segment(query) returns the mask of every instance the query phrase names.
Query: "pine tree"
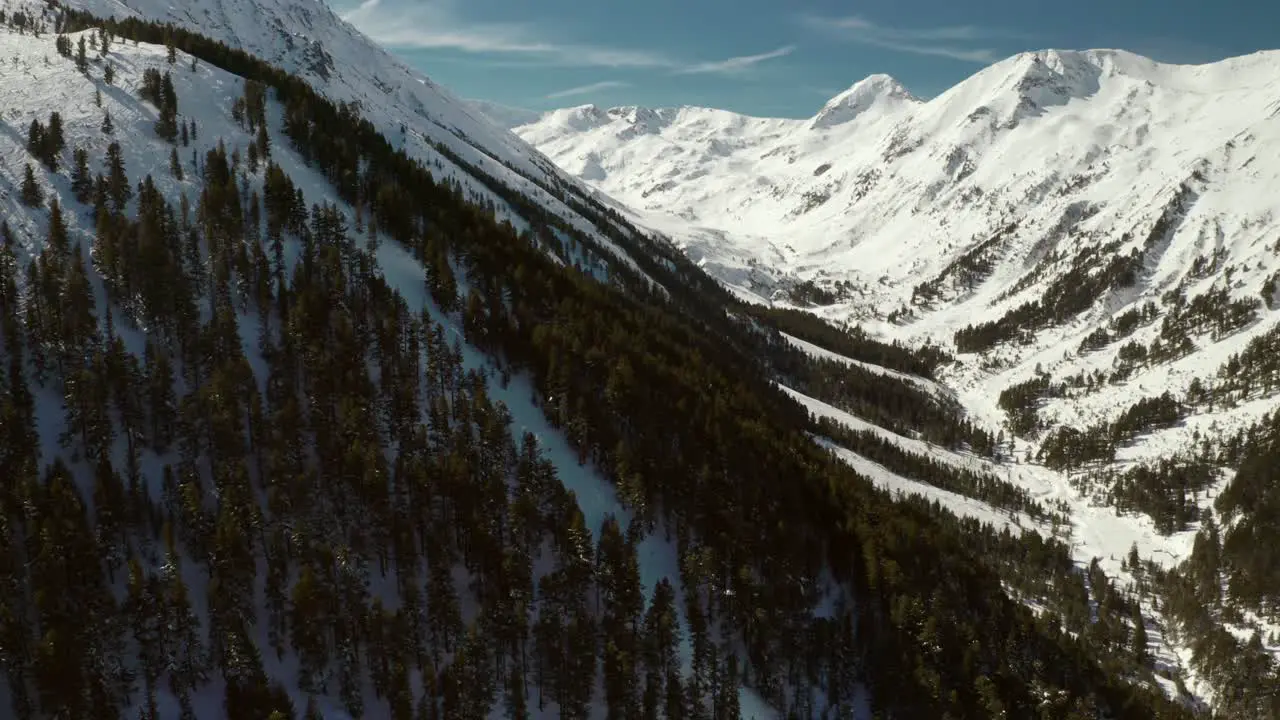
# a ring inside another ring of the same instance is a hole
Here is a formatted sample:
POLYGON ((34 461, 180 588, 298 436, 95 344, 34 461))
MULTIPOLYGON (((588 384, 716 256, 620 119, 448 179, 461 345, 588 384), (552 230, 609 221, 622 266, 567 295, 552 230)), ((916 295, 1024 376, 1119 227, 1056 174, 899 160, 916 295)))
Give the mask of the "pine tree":
POLYGON ((26 149, 32 155, 38 158, 43 157, 44 139, 44 128, 38 119, 33 119, 28 128, 28 133, 26 149))
POLYGON ((43 189, 36 180, 32 166, 29 164, 25 165, 24 177, 21 188, 20 195, 21 202, 28 207, 36 207, 42 204, 43 200, 43 189))
POLYGON ((41 156, 44 163, 52 171, 56 172, 58 168, 58 160, 65 147, 65 141, 61 117, 59 112, 55 111, 50 114, 48 123, 45 127, 41 141, 41 156))
POLYGON ((115 77, 115 72, 113 63, 109 61, 104 62, 103 77, 104 82, 108 85, 112 85, 115 77))
POLYGON ((1135 660, 1140 664, 1146 664, 1149 655, 1148 644, 1148 637, 1140 607, 1135 603, 1132 618, 1132 622, 1134 626, 1133 645, 1135 660))
POLYGON ((180 181, 184 180, 184 173, 175 146, 175 148, 171 148, 170 163, 170 169, 171 173, 176 179, 180 181))
POLYGON ((103 119, 100 128, 103 133, 110 136, 113 132, 113 125, 110 113, 109 111, 104 111, 103 119))
POLYGON ((82 73, 88 74, 88 64, 86 52, 86 42, 83 34, 78 41, 75 61, 77 69, 82 73))
POLYGON ((125 169, 121 147, 118 142, 112 142, 107 149, 105 164, 108 173, 106 180, 107 192, 115 212, 122 213, 133 194, 125 169))
POLYGON ((50 214, 47 241, 47 247, 60 259, 66 258, 70 252, 68 232, 62 214, 58 197, 54 195, 51 199, 50 206, 50 214))
POLYGON ((91 198, 93 184, 88 165, 88 152, 82 148, 77 147, 73 152, 73 164, 71 188, 78 202, 86 205, 91 198))

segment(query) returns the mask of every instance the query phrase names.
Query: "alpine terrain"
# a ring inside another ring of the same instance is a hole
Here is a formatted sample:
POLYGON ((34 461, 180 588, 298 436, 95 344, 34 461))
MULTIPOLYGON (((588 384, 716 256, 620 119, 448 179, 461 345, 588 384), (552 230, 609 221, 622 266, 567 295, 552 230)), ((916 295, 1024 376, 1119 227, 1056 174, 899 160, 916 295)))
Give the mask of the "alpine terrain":
MULTIPOLYGON (((817 230, 757 240, 671 205, 632 210, 596 186, 623 173, 604 152, 587 171, 554 162, 485 115, 519 112, 461 101, 380 49, 315 0, 0 1, 0 716, 19 718, 395 718, 1120 718, 1267 717, 1280 710, 1269 626, 1280 584, 1267 541, 1276 523, 1275 339, 1268 231, 1265 200, 1265 118, 1179 177, 1138 190, 1103 172, 1130 155, 1100 150, 1097 182, 1066 180, 1078 204, 1057 234, 1046 231, 1060 181, 989 230, 977 218, 1026 176, 986 169, 980 148, 927 198, 911 173, 948 118, 878 77, 832 105, 814 128, 701 112, 726 164, 762 135, 851 132, 861 122, 902 123, 912 139, 880 181, 900 183, 902 205, 861 226, 851 211, 824 232, 843 248, 816 248, 817 230), (780 256, 748 276, 723 275, 736 259, 695 264, 679 248, 710 241, 718 252, 765 242, 872 269, 821 277, 780 256), (929 216, 940 226, 886 245, 923 259, 916 281, 870 246, 929 216), (762 285, 768 279, 784 294, 762 304, 762 285)), ((1089 83, 1048 74, 1013 108, 990 77, 991 108, 972 125, 991 147, 1053 121, 1065 154, 1068 132, 1106 132, 1063 118, 1089 83)), ((1219 79, 1123 59, 1151 76, 1152 117, 1207 106, 1187 98, 1219 79)), ((615 120, 599 111, 568 111, 554 121, 581 140, 615 120)), ((670 126, 677 113, 631 110, 638 136, 670 126)), ((686 210, 713 213, 711 175, 676 184, 705 197, 686 210)), ((1240 88, 1237 113, 1261 106, 1261 88, 1240 88)))
MULTIPOLYGON (((1255 672, 1275 677, 1280 576, 1268 539, 1276 531, 1276 433, 1280 419, 1280 179, 1280 52, 1265 52, 1200 66, 1163 65, 1124 51, 1049 51, 1022 54, 990 66, 930 101, 917 99, 891 78, 879 74, 858 82, 806 120, 756 118, 703 108, 579 107, 555 111, 514 130, 560 165, 633 208, 635 217, 667 234, 703 267, 745 298, 791 315, 798 308, 879 339, 955 354, 939 371, 937 392, 949 396, 980 426, 1004 433, 1001 474, 1042 502, 1067 505, 1074 558, 1125 578, 1156 617, 1185 689, 1225 710, 1243 677, 1255 672)), ((874 419, 809 401, 814 412, 857 428, 874 419)))

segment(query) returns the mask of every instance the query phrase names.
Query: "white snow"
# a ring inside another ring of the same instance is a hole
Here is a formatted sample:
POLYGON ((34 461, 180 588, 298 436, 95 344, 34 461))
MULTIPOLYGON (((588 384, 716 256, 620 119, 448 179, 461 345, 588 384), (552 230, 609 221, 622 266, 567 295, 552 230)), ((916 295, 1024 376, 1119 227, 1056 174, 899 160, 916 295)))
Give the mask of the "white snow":
MULTIPOLYGON (((854 321, 881 339, 952 346, 953 333, 967 325, 995 321, 1020 304, 1039 299, 1081 251, 1120 241, 1122 253, 1141 245, 1183 184, 1190 198, 1149 253, 1133 286, 1107 294, 1063 325, 1038 329, 1027 345, 1009 344, 966 356, 942 371, 935 390, 958 400, 974 421, 995 433, 1007 419, 996 403, 1001 391, 1042 369, 1058 381, 1084 373, 1112 371, 1119 347, 1130 340, 1148 344, 1160 333, 1160 321, 1100 351, 1080 355, 1081 340, 1114 317, 1151 300, 1164 312, 1163 293, 1182 284, 1189 299, 1213 287, 1227 287, 1231 299, 1261 298, 1262 283, 1280 271, 1280 105, 1280 51, 1265 51, 1206 65, 1166 65, 1120 50, 1046 50, 1017 55, 990 66, 929 101, 920 101, 886 75, 864 79, 805 119, 754 118, 706 108, 577 108, 555 111, 514 130, 570 172, 628 205, 639 223, 658 229, 745 301, 770 303, 787 284, 807 279, 830 289, 839 280, 851 285, 839 303, 812 311, 835 322, 854 321), (956 261, 981 247, 989 271, 969 282, 956 280, 956 261), (931 303, 913 303, 913 289, 938 279, 939 293, 931 303), (1219 253, 1222 263, 1205 277, 1192 277, 1192 263, 1219 253)), ((1190 555, 1192 531, 1161 537, 1145 515, 1121 515, 1082 496, 1065 476, 1032 464, 994 467, 1041 500, 1069 506, 1074 557, 1082 563, 1099 556, 1108 575, 1126 577, 1119 563, 1134 542, 1142 555, 1170 567, 1190 555)), ((1040 415, 1050 425, 1092 426, 1111 421, 1137 400, 1170 392, 1181 398, 1194 378, 1209 384, 1229 357, 1280 322, 1280 311, 1261 306, 1256 323, 1226 338, 1195 336, 1196 351, 1178 361, 1139 368, 1127 380, 1045 402, 1040 415)), ((1145 435, 1118 451, 1116 469, 1186 452, 1195 437, 1226 437, 1280 407, 1280 395, 1208 412, 1199 410, 1178 426, 1145 435)), ((854 417, 798 395, 810 410, 886 435, 854 417)), ((958 513, 981 517, 985 509, 951 497, 943 503, 958 513)), ((970 465, 984 461, 917 445, 912 449, 970 465)), ((1038 438, 1015 443, 1020 460, 1037 451, 1038 438)), ((872 468, 864 468, 878 484, 908 487, 872 468)), ((1206 508, 1225 484, 1225 478, 1196 500, 1206 508)), ((822 358, 833 354, 792 338, 795 345, 822 358)), ((893 436, 904 447, 919 441, 893 436)))
MULTIPOLYGON (((6 98, 0 134, 0 210, 15 235, 18 260, 24 266, 42 247, 47 229, 47 208, 29 209, 18 203, 18 192, 25 164, 31 164, 47 196, 60 195, 70 238, 88 258, 94 228, 88 211, 69 196, 68 166, 72 148, 85 147, 95 173, 110 142, 119 141, 129 177, 135 182, 150 174, 162 195, 176 206, 182 193, 194 202, 201 184, 189 160, 193 147, 201 157, 221 139, 229 152, 245 148, 252 137, 231 118, 231 105, 243 90, 243 80, 201 61, 192 69, 190 58, 180 53, 174 66, 167 64, 165 47, 115 41, 108 58, 117 71, 113 86, 102 84, 101 61, 93 56, 88 77, 77 72, 72 61, 55 54, 53 33, 22 35, 0 28, 0 82, 6 98), (177 147, 187 177, 179 182, 169 171, 170 145, 155 135, 156 109, 136 97, 143 73, 148 67, 171 73, 181 120, 197 119, 199 139, 189 148, 177 147), (67 146, 58 175, 49 172, 26 151, 26 129, 33 118, 44 122, 53 109, 61 114, 67 146), (104 111, 110 112, 116 130, 109 137, 99 129, 104 111), (94 105, 95 88, 102 92, 102 108, 94 105)), ((609 513, 626 523, 631 514, 620 504, 611 484, 590 465, 582 466, 560 432, 550 427, 540 409, 531 403, 532 391, 526 379, 517 375, 503 388, 489 359, 463 341, 457 321, 438 312, 425 293, 423 267, 392 241, 383 241, 378 250, 379 266, 389 284, 400 292, 415 310, 426 306, 452 339, 462 342, 465 367, 490 370, 489 398, 505 403, 513 419, 512 433, 533 432, 567 488, 572 489, 594 533, 609 513)), ((279 133, 281 107, 271 100, 268 110, 273 159, 296 182, 309 205, 324 202, 338 204, 350 219, 353 215, 323 178, 291 151, 289 140, 279 133)), ((645 539, 638 551, 642 582, 647 595, 664 575, 680 587, 675 549, 660 530, 645 539)), ((63 452, 56 441, 64 418, 59 394, 52 386, 38 390, 35 424, 42 439, 42 460, 46 465, 63 452)), ((291 688, 296 707, 303 708, 307 698, 296 691, 297 657, 290 651, 279 661, 271 651, 262 653, 267 674, 291 688)), ((245 353, 261 383, 265 367, 257 350, 257 316, 240 314, 238 327, 245 353)), ((194 697, 199 718, 222 717, 222 681, 215 679, 194 697)), ((206 579, 190 562, 183 564, 195 610, 203 617, 206 579)), ((744 718, 771 718, 776 715, 753 691, 740 689, 744 718)), ((141 356, 145 333, 117 318, 117 329, 130 351, 141 356)), ((159 468, 173 457, 158 457, 148 451, 141 460, 145 476, 158 485, 159 468)), ((368 690, 365 702, 367 719, 386 717, 389 708, 368 690)), ((335 699, 319 697, 320 710, 330 719, 347 719, 335 699)), ((177 716, 176 699, 162 691, 158 700, 162 714, 177 716)), ((101 280, 91 268, 99 313, 105 304, 101 280)), ((258 629, 258 647, 267 648, 265 622, 258 629)), ((250 186, 260 190, 261 170, 249 177, 250 186)), ((295 242, 286 247, 286 257, 297 257, 295 242)), ((388 596, 388 606, 394 607, 399 600, 388 596)), ((603 706, 597 706, 594 714, 603 718, 603 706)), ((81 464, 81 480, 89 482, 81 464)))
POLYGON ((429 164, 436 176, 456 179, 467 192, 503 208, 506 204, 481 182, 440 154, 435 145, 440 145, 508 188, 516 190, 590 236, 622 262, 634 266, 634 260, 601 234, 599 229, 542 186, 562 189, 586 198, 591 192, 537 151, 498 125, 477 107, 460 99, 386 51, 339 17, 322 0, 185 0, 177 4, 162 0, 69 0, 65 5, 103 17, 137 17, 172 23, 244 50, 301 77, 334 102, 350 102, 397 147, 429 164))

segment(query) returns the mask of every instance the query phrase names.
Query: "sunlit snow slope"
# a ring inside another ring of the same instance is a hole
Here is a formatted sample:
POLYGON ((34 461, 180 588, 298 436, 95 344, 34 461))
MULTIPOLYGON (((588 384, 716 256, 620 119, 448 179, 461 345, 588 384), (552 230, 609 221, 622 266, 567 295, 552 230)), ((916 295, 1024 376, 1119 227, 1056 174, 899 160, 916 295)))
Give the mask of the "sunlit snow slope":
POLYGON ((302 78, 335 102, 350 103, 397 147, 431 165, 438 176, 458 181, 465 190, 495 203, 500 213, 521 229, 525 224, 480 180, 451 160, 455 157, 592 235, 609 250, 615 249, 597 233, 592 223, 567 206, 566 197, 591 195, 591 191, 556 167, 552 162, 471 106, 371 41, 318 0, 185 0, 173 3, 162 0, 70 0, 63 5, 89 12, 98 17, 137 17, 183 27, 245 51, 302 78))
MULTIPOLYGON (((577 107, 554 111, 513 130, 575 175, 630 206, 643 221, 668 234, 708 271, 752 301, 804 305, 834 322, 854 321, 883 338, 940 344, 958 355, 940 379, 972 416, 993 430, 1012 431, 1011 412, 997 402, 1005 389, 1041 377, 1048 385, 1027 399, 1035 425, 1017 432, 1015 458, 1037 462, 1010 474, 1029 489, 1071 504, 1079 561, 1098 555, 1116 573, 1132 543, 1166 567, 1190 556, 1199 509, 1209 509, 1234 472, 1222 465, 1186 496, 1185 522, 1158 530, 1144 512, 1110 508, 1113 475, 1167 461, 1192 464, 1206 459, 1205 444, 1225 441, 1280 407, 1273 380, 1240 381, 1274 376, 1280 308, 1280 52, 1270 51, 1199 66, 1166 65, 1119 50, 1045 51, 1002 60, 926 102, 882 74, 860 81, 808 119, 765 119, 705 108, 577 107), (1135 404, 1167 393, 1179 405, 1177 422, 1156 424, 1116 443, 1113 455, 1051 470, 1039 464, 1053 434, 1064 428, 1105 433, 1135 404), (804 280, 830 294, 792 292, 804 280)), ((1241 638, 1258 628, 1267 639, 1276 623, 1253 617, 1229 628, 1241 638)))
POLYGON ((1107 50, 1073 52, 1052 50, 1018 55, 991 66, 926 103, 885 75, 870 76, 831 100, 811 119, 764 119, 698 107, 662 108, 581 106, 552 112, 514 131, 571 172, 653 219, 732 283, 754 279, 767 295, 767 277, 778 274, 851 280, 885 312, 901 297, 893 288, 909 287, 939 272, 969 248, 1012 222, 1019 228, 1001 255, 1016 263, 1030 263, 1071 235, 1119 233, 1148 220, 1161 195, 1201 168, 1218 190, 1197 209, 1206 219, 1223 215, 1225 233, 1234 235, 1231 221, 1254 224, 1250 234, 1264 236, 1275 197, 1266 191, 1277 169, 1261 152, 1280 112, 1280 53, 1262 53, 1203 66, 1163 65, 1127 52, 1107 50), (753 279, 739 273, 752 262, 764 266, 753 279))

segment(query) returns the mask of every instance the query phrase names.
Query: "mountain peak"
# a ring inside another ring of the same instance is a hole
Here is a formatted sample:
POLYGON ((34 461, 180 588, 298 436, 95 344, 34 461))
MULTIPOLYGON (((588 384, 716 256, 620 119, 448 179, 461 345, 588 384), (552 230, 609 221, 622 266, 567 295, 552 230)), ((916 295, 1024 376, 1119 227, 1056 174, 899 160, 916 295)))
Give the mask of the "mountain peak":
POLYGON ((814 118, 811 126, 816 129, 829 127, 846 123, 876 107, 895 108, 904 104, 920 102, 894 78, 886 74, 872 74, 856 83, 846 90, 829 100, 814 118))

